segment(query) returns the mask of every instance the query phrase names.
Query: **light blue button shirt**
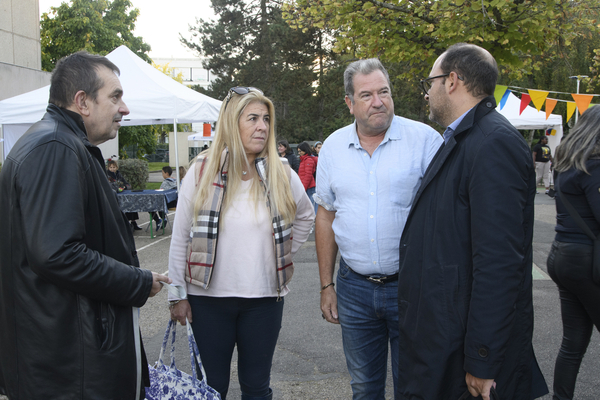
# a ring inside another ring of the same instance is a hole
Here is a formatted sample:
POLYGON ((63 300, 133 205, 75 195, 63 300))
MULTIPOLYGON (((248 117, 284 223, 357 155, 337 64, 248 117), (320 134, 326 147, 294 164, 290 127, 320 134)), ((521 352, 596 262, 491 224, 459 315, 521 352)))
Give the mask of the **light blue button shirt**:
POLYGON ((319 154, 315 201, 327 210, 336 212, 332 228, 342 257, 353 270, 364 275, 379 274, 390 275, 396 273, 399 267, 399 242, 413 200, 427 167, 443 141, 439 133, 422 123, 395 116, 384 138, 370 157, 360 144, 355 123, 338 130, 326 139, 319 154))
POLYGON ((459 124, 460 124, 466 115, 471 109, 469 109, 452 123, 448 126, 443 134, 443 137, 446 144, 450 138, 454 133, 459 124))

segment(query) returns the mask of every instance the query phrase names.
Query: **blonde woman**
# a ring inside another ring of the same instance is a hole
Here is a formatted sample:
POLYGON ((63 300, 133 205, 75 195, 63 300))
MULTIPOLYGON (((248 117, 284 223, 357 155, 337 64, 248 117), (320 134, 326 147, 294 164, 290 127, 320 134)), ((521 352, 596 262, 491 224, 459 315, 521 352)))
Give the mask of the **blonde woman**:
POLYGON ((183 325, 187 319, 191 322, 210 385, 225 399, 228 391, 232 352, 237 345, 239 382, 244 400, 272 400, 272 391, 269 386, 272 359, 281 325, 284 297, 289 291, 287 285, 293 274, 292 256, 307 239, 314 217, 314 211, 297 174, 291 170, 286 160, 278 158, 275 135, 274 106, 257 88, 234 87, 230 90, 221 108, 213 145, 199 156, 184 178, 175 219, 169 259, 169 275, 175 284, 185 285, 188 294, 187 299, 171 299, 171 316, 183 325))

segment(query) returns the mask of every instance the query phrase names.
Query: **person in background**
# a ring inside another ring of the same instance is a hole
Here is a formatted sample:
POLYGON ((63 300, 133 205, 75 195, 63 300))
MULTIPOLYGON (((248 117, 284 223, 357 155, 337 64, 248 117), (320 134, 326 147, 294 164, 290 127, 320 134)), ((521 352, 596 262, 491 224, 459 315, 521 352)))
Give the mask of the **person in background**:
POLYGON ((179 172, 180 186, 183 181, 183 179, 185 176, 186 172, 187 172, 185 167, 181 166, 179 166, 179 172))
POLYGON ((400 242, 398 289, 400 359, 399 388, 396 399, 456 400, 468 391, 474 397, 489 400, 494 386, 499 399, 530 400, 546 394, 548 390, 536 360, 532 344, 533 329, 532 268, 535 183, 535 172, 529 148, 522 135, 496 109, 494 94, 498 73, 497 63, 488 51, 476 45, 461 43, 452 46, 435 61, 429 76, 421 81, 425 99, 429 103, 430 119, 445 128, 443 145, 432 161, 415 196, 400 242))
POLYGON ((394 115, 394 104, 389 74, 378 59, 368 59, 350 63, 344 74, 345 100, 350 112, 355 118, 355 122, 331 134, 324 143, 318 159, 316 201, 319 206, 315 225, 316 247, 321 285, 321 309, 323 317, 330 323, 341 324, 343 346, 351 382, 354 400, 385 399, 388 356, 390 347, 394 387, 398 386, 398 366, 406 361, 398 357, 398 288, 399 241, 414 195, 429 164, 442 143, 440 134, 425 124, 394 115), (341 255, 335 290, 333 278, 338 247, 341 255))
POLYGON ((187 287, 187 299, 171 298, 171 317, 185 326, 187 320, 191 323, 210 386, 217 390, 225 400, 228 392, 232 354, 237 346, 239 381, 243 400, 270 400, 274 396, 270 386, 270 369, 282 321, 284 297, 289 291, 287 285, 292 276, 294 267, 292 257, 307 239, 314 217, 314 211, 297 174, 292 172, 288 162, 277 155, 275 134, 274 105, 257 88, 236 87, 231 89, 220 110, 215 141, 208 152, 199 155, 187 174, 180 192, 169 257, 169 275, 175 283, 187 287))
POLYGON ((314 144, 313 151, 314 149, 313 154, 314 155, 317 157, 319 156, 319 152, 320 152, 322 146, 322 142, 318 141, 314 144))
POLYGON ((52 73, 47 113, 19 139, 8 155, 0 174, 0 265, 0 392, 12 400, 55 399, 145 399, 144 387, 149 386, 148 367, 138 323, 139 308, 162 289, 161 282, 171 283, 171 278, 140 268, 132 231, 118 204, 117 198, 106 177, 105 162, 98 145, 116 137, 122 118, 130 113, 123 99, 123 90, 118 77, 119 69, 107 58, 81 51, 60 59, 52 73))
POLYGON ((300 164, 298 174, 304 186, 306 193, 314 207, 316 215, 317 210, 317 206, 313 199, 313 195, 315 192, 316 183, 315 182, 315 175, 317 168, 317 158, 311 154, 311 150, 310 146, 307 142, 303 142, 298 145, 298 153, 300 157, 300 164))
MULTIPOLYGON (((164 166, 162 169, 163 182, 161 183, 160 190, 169 190, 177 188, 177 184, 176 179, 172 178, 172 174, 173 170, 170 166, 164 166)), ((157 231, 163 227, 163 223, 167 223, 164 220, 165 214, 162 210, 157 213, 152 212, 152 217, 157 225, 156 229, 157 231)), ((167 203, 167 208, 174 208, 177 204, 177 199, 167 203)))
MULTIPOLYGON (((130 190, 131 186, 120 173, 118 170, 118 163, 112 159, 107 162, 108 171, 107 169, 107 176, 111 185, 115 191, 120 192, 124 190, 130 190)), ((125 214, 127 219, 129 220, 133 230, 141 230, 136 221, 140 218, 137 212, 126 212, 125 214)))
POLYGON ((533 160, 535 164, 536 172, 536 188, 543 179, 545 187, 545 193, 550 195, 551 167, 554 161, 552 156, 550 147, 548 145, 548 137, 544 135, 534 147, 532 152, 533 160))
POLYGON ((600 283, 593 280, 592 268, 594 263, 594 243, 577 224, 564 205, 564 197, 568 200, 596 237, 600 232, 600 140, 600 107, 592 107, 585 111, 569 134, 556 149, 555 170, 559 173, 555 185, 561 190, 555 194, 557 215, 556 236, 547 261, 548 273, 559 289, 563 330, 562 342, 555 364, 553 388, 553 400, 565 400, 574 398, 575 385, 581 362, 588 347, 594 326, 600 331, 600 283))
POLYGON ((277 146, 278 153, 280 157, 285 157, 288 161, 289 164, 294 171, 298 174, 299 168, 299 159, 294 153, 289 144, 287 140, 283 139, 278 141, 277 146))

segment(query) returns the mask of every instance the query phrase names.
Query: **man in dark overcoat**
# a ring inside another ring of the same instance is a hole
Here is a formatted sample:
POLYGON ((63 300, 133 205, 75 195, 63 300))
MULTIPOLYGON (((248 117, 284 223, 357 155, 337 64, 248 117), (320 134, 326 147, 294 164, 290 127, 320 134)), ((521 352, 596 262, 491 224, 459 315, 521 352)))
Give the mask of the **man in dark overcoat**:
POLYGON ((417 193, 400 242, 399 297, 400 355, 399 389, 395 399, 456 400, 468 390, 473 397, 489 400, 491 388, 495 387, 500 399, 527 400, 536 398, 548 392, 534 355, 532 344, 533 322, 532 289, 532 241, 534 217, 535 172, 529 148, 521 135, 495 108, 494 92, 498 71, 494 58, 486 50, 474 45, 458 44, 451 47, 437 59, 428 78, 421 81, 430 109, 430 119, 445 127, 444 143, 429 166, 417 193))
POLYGON ((137 319, 140 306, 161 290, 161 281, 171 283, 170 278, 140 268, 131 228, 119 205, 104 170, 104 160, 98 145, 116 136, 121 119, 130 112, 123 100, 123 90, 118 77, 119 69, 105 57, 78 52, 60 60, 52 74, 48 112, 20 138, 10 152, 0 174, 0 326, 0 394, 6 394, 12 400, 53 399, 57 400, 120 399, 144 399, 144 385, 148 386, 148 370, 137 319))

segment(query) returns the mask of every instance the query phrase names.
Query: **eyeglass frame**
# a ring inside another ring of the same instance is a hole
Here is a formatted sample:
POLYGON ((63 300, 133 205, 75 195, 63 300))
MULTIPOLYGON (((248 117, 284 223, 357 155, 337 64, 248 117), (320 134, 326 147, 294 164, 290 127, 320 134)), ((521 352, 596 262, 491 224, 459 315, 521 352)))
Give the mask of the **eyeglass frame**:
MULTIPOLYGON (((428 82, 430 81, 439 78, 451 76, 450 75, 452 72, 449 73, 435 76, 422 79, 419 81, 422 91, 426 94, 424 95, 429 95, 427 90, 430 90, 432 84, 428 82), (426 85, 429 85, 429 89, 426 88, 426 85)), ((458 75, 457 76, 458 79, 464 81, 464 79, 458 75)))
POLYGON ((225 100, 226 101, 225 106, 223 111, 225 111, 228 104, 234 93, 240 95, 244 95, 250 93, 251 89, 256 91, 260 93, 261 95, 265 95, 264 94, 260 89, 253 87, 245 87, 237 86, 229 89, 228 94, 225 100))

